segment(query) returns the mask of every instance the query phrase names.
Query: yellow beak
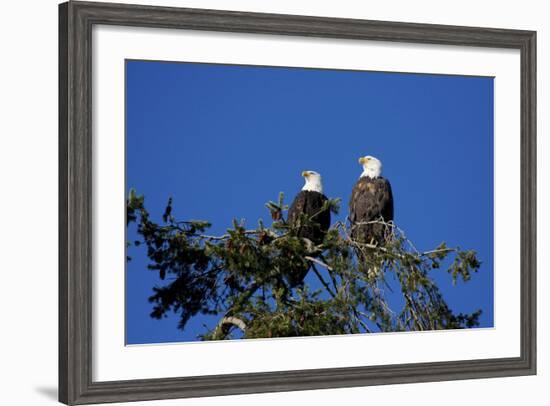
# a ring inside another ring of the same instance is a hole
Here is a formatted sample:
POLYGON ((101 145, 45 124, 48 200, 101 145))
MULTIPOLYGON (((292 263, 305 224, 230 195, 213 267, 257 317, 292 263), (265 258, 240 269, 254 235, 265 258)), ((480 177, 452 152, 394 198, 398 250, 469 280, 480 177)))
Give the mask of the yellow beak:
POLYGON ((360 162, 358 163, 362 165, 365 164, 368 160, 368 158, 362 157, 360 158, 359 158, 358 162, 360 162))
POLYGON ((301 175, 304 177, 310 176, 309 175, 309 171, 303 171, 301 175))

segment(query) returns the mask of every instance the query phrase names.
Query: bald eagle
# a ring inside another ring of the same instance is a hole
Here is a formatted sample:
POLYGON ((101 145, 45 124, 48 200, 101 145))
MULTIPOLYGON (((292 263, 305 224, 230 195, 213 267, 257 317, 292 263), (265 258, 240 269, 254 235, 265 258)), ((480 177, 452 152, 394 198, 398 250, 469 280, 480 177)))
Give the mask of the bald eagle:
POLYGON ((391 231, 387 226, 375 221, 382 221, 387 223, 393 221, 394 209, 392 191, 389 181, 381 176, 382 168, 382 164, 377 158, 370 156, 360 157, 359 162, 363 167, 363 172, 353 188, 349 206, 350 221, 352 229, 351 234, 353 240, 360 242, 380 245, 387 241, 391 231), (362 223, 375 222, 370 224, 364 224, 362 223))
MULTIPOLYGON (((297 237, 309 239, 315 245, 321 244, 330 225, 330 209, 324 209, 324 205, 328 200, 323 191, 321 176, 319 173, 312 171, 305 171, 301 173, 305 180, 305 185, 295 198, 288 212, 288 222, 297 237)), ((309 270, 310 265, 303 257, 293 258, 294 253, 290 252, 283 255, 290 255, 289 260, 296 265, 291 269, 287 270, 286 278, 289 283, 290 287, 295 287, 303 283, 303 281, 309 270)))
POLYGON ((306 238, 312 241, 316 245, 322 243, 325 235, 330 225, 330 209, 323 209, 324 204, 328 199, 323 193, 322 179, 319 173, 312 171, 305 171, 301 173, 305 180, 305 184, 292 203, 288 212, 288 223, 297 230, 297 236, 301 238, 306 238))

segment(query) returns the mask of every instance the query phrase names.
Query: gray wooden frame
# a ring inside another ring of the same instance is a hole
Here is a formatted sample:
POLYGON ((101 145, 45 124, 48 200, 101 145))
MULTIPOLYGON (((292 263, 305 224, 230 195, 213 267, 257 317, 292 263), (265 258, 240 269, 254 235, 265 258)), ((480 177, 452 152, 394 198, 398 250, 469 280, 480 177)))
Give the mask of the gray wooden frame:
POLYGON ((536 374, 536 38, 536 32, 526 31, 313 17, 98 3, 70 2, 59 5, 59 401, 68 404, 79 404, 269 392, 463 379, 536 374), (372 40, 520 49, 521 57, 521 354, 518 358, 484 359, 461 361, 291 371, 177 378, 100 382, 92 382, 91 267, 93 257, 91 240, 92 220, 92 167, 91 32, 94 24, 288 35, 365 40, 372 40))

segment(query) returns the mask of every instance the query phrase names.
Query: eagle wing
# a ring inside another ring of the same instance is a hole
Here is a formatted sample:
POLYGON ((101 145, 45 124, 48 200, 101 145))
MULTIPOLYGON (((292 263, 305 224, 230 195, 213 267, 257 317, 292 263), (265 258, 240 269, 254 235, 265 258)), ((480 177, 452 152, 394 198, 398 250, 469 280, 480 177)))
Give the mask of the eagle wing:
POLYGON ((317 244, 321 243, 325 234, 330 226, 330 209, 322 210, 323 206, 328 199, 321 193, 313 191, 301 191, 295 198, 288 212, 288 223, 295 227, 299 225, 298 236, 308 238, 317 244), (302 215, 308 216, 313 224, 307 225, 299 224, 302 215))
MULTIPOLYGON (((366 177, 362 177, 357 182, 353 188, 349 206, 349 211, 350 221, 352 225, 357 223, 373 221, 382 217, 384 221, 388 222, 393 220, 394 211, 392 190, 389 181, 383 177, 373 179, 366 177)), ((374 237, 378 237, 370 234, 379 234, 377 227, 364 227, 360 226, 358 229, 359 235, 369 234, 363 237, 374 237)))
MULTIPOLYGON (((325 234, 330 226, 330 210, 321 210, 328 198, 321 193, 313 191, 301 191, 295 198, 290 207, 288 213, 288 223, 293 227, 297 237, 310 239, 316 246, 323 242, 325 234), (311 222, 307 224, 301 224, 304 215, 311 219, 311 222)), ((286 276, 291 287, 297 286, 302 283, 309 269, 309 265, 302 257, 300 266, 300 261, 295 261, 299 264, 295 268, 288 270, 286 276)))
POLYGON ((363 176, 356 184, 353 189, 350 201, 350 222, 372 221, 382 216, 386 222, 393 220, 393 199, 391 186, 388 180, 384 178, 371 179, 363 176))
POLYGON ((304 213, 306 204, 306 197, 304 193, 300 192, 295 198, 292 203, 288 211, 288 223, 292 225, 296 224, 300 217, 300 213, 304 213))

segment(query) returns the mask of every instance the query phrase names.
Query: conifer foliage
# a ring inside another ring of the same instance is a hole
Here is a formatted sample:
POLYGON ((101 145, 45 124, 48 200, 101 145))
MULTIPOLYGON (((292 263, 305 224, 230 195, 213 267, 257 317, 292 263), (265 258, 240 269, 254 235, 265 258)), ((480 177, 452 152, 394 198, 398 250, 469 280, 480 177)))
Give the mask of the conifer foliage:
MULTIPOLYGON (((136 228, 138 239, 128 242, 128 262, 133 249, 145 248, 149 262, 148 271, 157 272, 163 283, 153 288, 149 299, 153 307, 150 316, 159 320, 172 311, 179 315, 179 328, 183 330, 190 318, 200 314, 215 315, 218 322, 206 327, 200 338, 204 340, 304 336, 382 332, 469 328, 478 326, 481 309, 468 314, 456 313, 448 306, 432 276, 434 272, 447 272, 454 283, 458 281, 466 282, 481 268, 475 252, 449 247, 444 243, 429 251, 418 251, 394 222, 384 223, 391 237, 382 245, 353 241, 349 224, 339 221, 331 226, 322 243, 317 245, 306 239, 297 237, 295 231, 286 221, 286 206, 281 192, 278 201, 266 203, 272 223, 266 226, 261 220, 255 228, 247 228, 243 222, 235 220, 224 235, 209 235, 210 222, 194 220, 179 221, 172 214, 173 201, 169 198, 160 222, 155 222, 146 208, 144 196, 131 190, 127 200, 127 226, 136 228), (308 274, 306 280, 296 282, 296 275, 308 274)), ((326 209, 338 213, 339 199, 328 199, 326 209)))

